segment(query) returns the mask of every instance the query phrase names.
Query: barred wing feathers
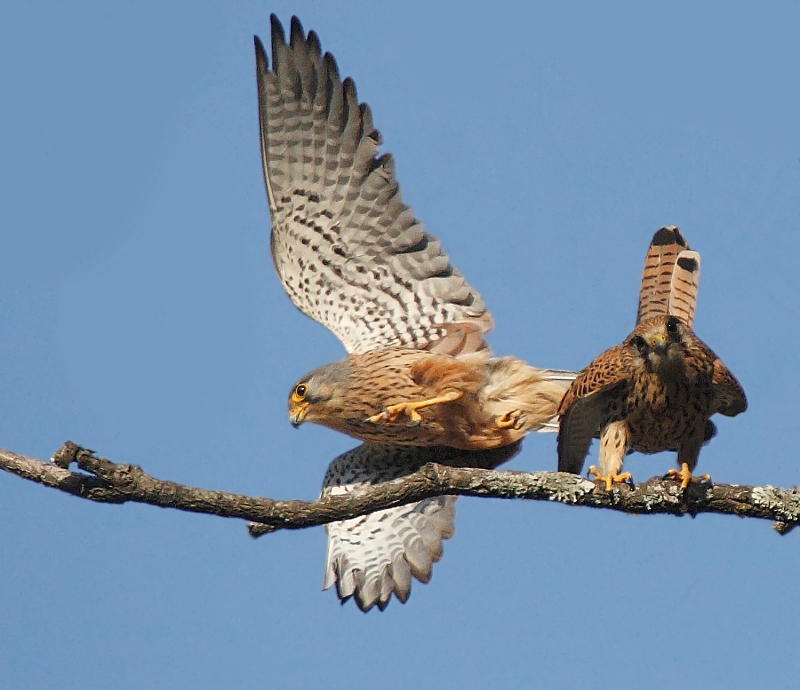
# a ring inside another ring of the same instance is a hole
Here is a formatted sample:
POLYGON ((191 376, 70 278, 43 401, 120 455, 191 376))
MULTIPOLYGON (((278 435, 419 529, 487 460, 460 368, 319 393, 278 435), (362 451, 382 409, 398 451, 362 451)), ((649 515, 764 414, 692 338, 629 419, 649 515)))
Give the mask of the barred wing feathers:
POLYGON ((272 16, 272 71, 261 41, 255 37, 262 157, 272 223, 271 247, 275 268, 290 299, 300 310, 332 331, 351 354, 396 345, 436 350, 447 339, 444 351, 452 352, 454 339, 460 349, 474 350, 484 347, 482 336, 492 328, 492 319, 481 298, 452 265, 435 237, 429 234, 402 201, 391 154, 377 155, 381 137, 374 127, 369 106, 358 102, 352 79, 341 80, 335 60, 329 53, 323 55, 315 32, 305 35, 299 21, 293 17, 288 44, 281 24, 272 16))

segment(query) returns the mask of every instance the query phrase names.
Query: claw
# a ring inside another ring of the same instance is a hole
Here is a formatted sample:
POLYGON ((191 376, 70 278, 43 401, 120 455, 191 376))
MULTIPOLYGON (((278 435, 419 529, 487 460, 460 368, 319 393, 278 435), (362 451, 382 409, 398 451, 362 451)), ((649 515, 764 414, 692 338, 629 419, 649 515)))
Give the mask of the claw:
POLYGON ((694 483, 709 482, 711 478, 708 474, 693 476, 691 471, 687 463, 681 463, 681 470, 673 469, 675 468, 669 469, 663 479, 673 478, 671 479, 681 480, 681 489, 682 491, 686 489, 690 483, 694 483))
POLYGON ((505 429, 512 429, 517 430, 521 429, 525 422, 526 418, 525 413, 519 410, 514 410, 496 419, 496 424, 498 428, 505 429))
POLYGON ((606 492, 611 492, 614 483, 633 483, 631 472, 625 472, 621 474, 617 474, 616 472, 609 473, 608 475, 602 475, 598 469, 594 466, 590 466, 588 472, 589 476, 594 476, 596 481, 600 481, 605 483, 606 492))
POLYGON ((382 412, 367 418, 366 422, 378 425, 382 425, 388 423, 395 423, 400 416, 404 414, 408 416, 411 424, 418 424, 423 420, 415 408, 415 403, 400 403, 386 407, 382 412))

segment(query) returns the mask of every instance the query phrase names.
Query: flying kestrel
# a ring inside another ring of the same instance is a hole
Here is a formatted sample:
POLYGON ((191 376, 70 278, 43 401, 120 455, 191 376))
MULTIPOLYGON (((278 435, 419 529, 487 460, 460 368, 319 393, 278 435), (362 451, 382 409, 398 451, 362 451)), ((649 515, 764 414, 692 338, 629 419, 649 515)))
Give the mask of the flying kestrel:
MULTIPOLYGON (((297 382, 289 397, 289 419, 294 426, 311 420, 368 442, 336 459, 328 469, 322 494, 348 492, 407 473, 433 459, 486 466, 498 464, 528 431, 554 431, 558 404, 575 373, 535 368, 514 357, 492 357, 484 338, 494 323, 481 298, 452 265, 439 245, 402 201, 390 153, 379 155, 380 133, 374 128, 370 107, 358 101, 352 79, 341 80, 333 56, 321 52, 319 39, 313 31, 306 36, 299 21, 293 17, 288 45, 281 24, 272 15, 272 71, 260 39, 255 38, 262 158, 272 224, 271 247, 274 266, 286 292, 297 308, 336 334, 349 354, 345 358, 312 371, 297 382)), ((392 593, 405 602, 412 576, 427 582, 431 564, 441 553, 441 540, 452 535, 453 497, 441 497, 328 526, 329 544, 324 587, 336 583, 341 598, 354 596, 360 608, 385 607, 392 593)))
POLYGON ((580 474, 593 437, 600 435, 599 470, 591 466, 590 471, 610 492, 613 483, 630 479, 630 473, 620 473, 626 454, 631 451, 654 453, 667 450, 676 451, 680 470, 670 470, 669 474, 680 478, 682 490, 690 483, 702 445, 714 435, 715 429, 709 418, 717 413, 733 417, 747 409, 745 393, 736 379, 708 346, 695 336, 691 328, 695 307, 699 273, 699 255, 691 251, 677 228, 661 228, 655 235, 646 258, 639 303, 638 322, 634 330, 623 343, 604 352, 585 368, 573 382, 560 404, 560 428, 558 442, 559 470, 580 474))

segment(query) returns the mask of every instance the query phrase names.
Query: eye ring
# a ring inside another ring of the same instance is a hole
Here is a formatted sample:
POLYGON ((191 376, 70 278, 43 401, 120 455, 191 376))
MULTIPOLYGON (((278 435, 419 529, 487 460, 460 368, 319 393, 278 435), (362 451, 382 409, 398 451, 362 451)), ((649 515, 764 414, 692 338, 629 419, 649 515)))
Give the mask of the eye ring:
POLYGON ((304 384, 298 384, 295 388, 294 393, 294 397, 299 400, 303 400, 307 392, 307 386, 304 384))

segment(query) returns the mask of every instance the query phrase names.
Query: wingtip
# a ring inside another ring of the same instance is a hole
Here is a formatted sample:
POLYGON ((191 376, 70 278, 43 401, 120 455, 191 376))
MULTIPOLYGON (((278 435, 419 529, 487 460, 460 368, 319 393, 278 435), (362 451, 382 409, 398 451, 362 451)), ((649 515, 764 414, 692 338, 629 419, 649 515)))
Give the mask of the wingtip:
POLYGON ((254 46, 258 70, 266 72, 269 67, 269 62, 263 42, 258 35, 253 35, 254 42, 254 46))
POLYGON ((270 20, 271 30, 273 37, 280 37, 281 41, 285 41, 285 36, 283 27, 280 21, 275 13, 270 13, 270 20))
POLYGON ((286 45, 285 33, 282 25, 277 16, 274 13, 270 15, 271 33, 271 43, 272 49, 273 65, 276 64, 276 56, 279 48, 286 45))
POLYGON ((301 22, 297 16, 293 15, 290 21, 290 45, 294 46, 305 41, 305 33, 301 22))

